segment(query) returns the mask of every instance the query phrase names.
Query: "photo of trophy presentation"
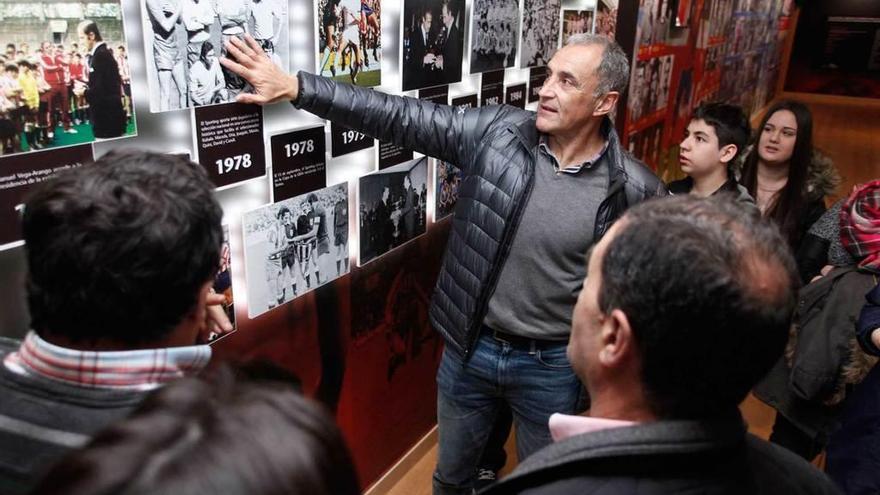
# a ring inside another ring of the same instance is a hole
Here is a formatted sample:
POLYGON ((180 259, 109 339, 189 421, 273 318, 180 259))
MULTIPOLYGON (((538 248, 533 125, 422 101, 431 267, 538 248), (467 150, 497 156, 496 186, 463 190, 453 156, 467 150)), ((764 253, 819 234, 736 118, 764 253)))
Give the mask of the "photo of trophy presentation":
POLYGON ((120 0, 109 0, 81 3, 62 1, 19 1, 1 0, 0 6, 0 41, 4 47, 0 59, 0 156, 92 143, 97 140, 132 136, 136 135, 136 123, 131 96, 131 81, 127 46, 120 0))
POLYGON ((405 0, 403 9, 402 36, 402 89, 405 91, 459 82, 461 78, 463 53, 465 4, 463 0, 405 0))

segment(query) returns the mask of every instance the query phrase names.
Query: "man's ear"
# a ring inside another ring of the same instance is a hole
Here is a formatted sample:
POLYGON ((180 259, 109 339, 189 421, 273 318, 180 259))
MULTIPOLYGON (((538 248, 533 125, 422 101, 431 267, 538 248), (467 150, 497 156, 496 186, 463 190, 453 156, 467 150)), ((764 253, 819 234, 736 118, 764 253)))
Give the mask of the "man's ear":
POLYGON ((719 160, 723 163, 727 164, 736 156, 738 151, 738 147, 734 144, 729 144, 720 148, 720 153, 719 160))
POLYGON ((603 116, 608 114, 614 110, 620 97, 620 93, 616 91, 612 91, 602 96, 597 105, 593 113, 593 116, 603 116))
POLYGON ((636 351, 636 343, 631 326, 625 313, 619 309, 615 309, 605 317, 602 327, 601 342, 601 348, 599 358, 601 364, 608 368, 616 368, 627 365, 636 351))
POLYGON ((208 306, 207 301, 208 296, 213 290, 213 278, 201 286, 198 293, 196 304, 189 316, 193 325, 197 330, 197 342, 202 343, 207 342, 210 333, 210 329, 206 319, 207 310, 208 306))

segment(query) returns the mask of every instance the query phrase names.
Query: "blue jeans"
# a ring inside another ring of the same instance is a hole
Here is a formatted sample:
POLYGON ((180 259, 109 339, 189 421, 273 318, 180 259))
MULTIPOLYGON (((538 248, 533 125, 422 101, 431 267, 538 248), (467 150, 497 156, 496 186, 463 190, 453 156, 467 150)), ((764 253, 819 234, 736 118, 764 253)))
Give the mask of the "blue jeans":
POLYGON ((583 409, 585 395, 582 384, 573 372, 567 359, 565 342, 544 345, 534 349, 518 347, 496 339, 484 332, 477 341, 473 354, 466 365, 454 350, 447 348, 444 352, 437 375, 438 391, 437 405, 439 438, 438 462, 433 479, 433 494, 472 494, 479 461, 501 405, 506 402, 512 411, 516 430, 517 455, 520 461, 552 442, 548 426, 549 416, 556 412, 574 414, 583 409))

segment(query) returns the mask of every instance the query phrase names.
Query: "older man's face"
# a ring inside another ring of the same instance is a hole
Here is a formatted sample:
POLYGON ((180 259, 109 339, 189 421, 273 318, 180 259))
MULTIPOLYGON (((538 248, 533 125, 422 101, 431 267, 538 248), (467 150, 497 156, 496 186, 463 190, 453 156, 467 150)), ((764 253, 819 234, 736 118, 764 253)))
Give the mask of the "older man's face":
POLYGON ((568 45, 557 51, 549 63, 547 78, 539 93, 539 102, 536 125, 539 131, 553 135, 570 133, 585 125, 592 118, 598 102, 594 94, 597 84, 596 70, 601 60, 604 47, 597 45, 568 45))

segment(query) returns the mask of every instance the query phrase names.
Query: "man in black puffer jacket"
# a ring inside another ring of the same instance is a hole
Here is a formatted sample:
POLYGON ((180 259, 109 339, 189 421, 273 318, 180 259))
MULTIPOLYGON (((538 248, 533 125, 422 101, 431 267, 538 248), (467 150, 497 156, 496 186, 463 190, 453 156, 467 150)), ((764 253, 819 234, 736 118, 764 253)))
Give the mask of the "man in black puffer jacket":
POLYGON ((662 184, 645 166, 624 152, 608 116, 628 82, 629 62, 619 45, 602 36, 582 35, 574 38, 551 59, 537 114, 505 105, 465 110, 353 87, 302 72, 295 77, 283 73, 258 51, 255 44, 232 41, 229 50, 240 63, 224 59, 221 63, 250 81, 257 94, 239 96, 239 101, 259 104, 288 99, 297 107, 379 139, 458 165, 463 173, 449 241, 430 309, 431 324, 446 338, 447 346, 438 373, 439 457, 434 479, 435 493, 469 493, 473 487, 478 459, 500 408, 507 404, 513 409, 520 460, 551 442, 546 420, 555 412, 575 412, 584 405, 582 386, 572 371, 564 352, 570 330, 571 313, 585 273, 584 254, 630 205, 667 192, 662 184))
POLYGON ((489 489, 483 495, 630 494, 803 495, 840 493, 825 475, 793 453, 749 434, 737 407, 757 381, 770 369, 785 347, 799 283, 794 261, 777 229, 727 197, 698 198, 687 194, 631 208, 593 249, 588 264, 588 275, 575 308, 568 356, 593 398, 589 416, 554 415, 549 421, 555 442, 522 462, 511 475, 489 489))

